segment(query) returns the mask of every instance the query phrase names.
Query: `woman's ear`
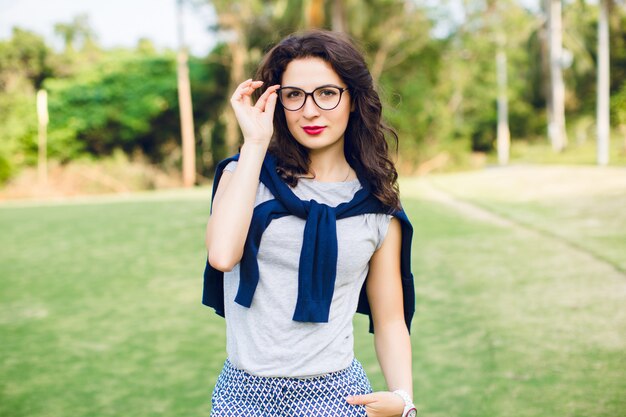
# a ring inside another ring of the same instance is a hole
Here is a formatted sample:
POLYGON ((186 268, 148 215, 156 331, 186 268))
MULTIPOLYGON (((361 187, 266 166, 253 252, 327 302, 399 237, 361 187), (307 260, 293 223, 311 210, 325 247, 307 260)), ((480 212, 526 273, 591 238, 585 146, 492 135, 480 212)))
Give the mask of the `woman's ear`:
POLYGON ((351 107, 350 112, 354 112, 356 108, 356 106, 354 100, 351 100, 351 107))

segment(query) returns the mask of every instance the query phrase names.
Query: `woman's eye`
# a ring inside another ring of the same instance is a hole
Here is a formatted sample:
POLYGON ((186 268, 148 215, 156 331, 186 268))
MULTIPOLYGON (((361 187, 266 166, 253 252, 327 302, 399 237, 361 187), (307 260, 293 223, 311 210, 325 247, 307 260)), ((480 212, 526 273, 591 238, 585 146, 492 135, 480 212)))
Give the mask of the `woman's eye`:
POLYGON ((336 95, 337 93, 338 92, 332 89, 323 89, 325 90, 321 90, 320 93, 321 96, 327 96, 325 97, 336 95))
POLYGON ((301 92, 297 91, 292 91, 287 93, 287 98, 293 99, 291 98, 297 98, 301 96, 301 92))

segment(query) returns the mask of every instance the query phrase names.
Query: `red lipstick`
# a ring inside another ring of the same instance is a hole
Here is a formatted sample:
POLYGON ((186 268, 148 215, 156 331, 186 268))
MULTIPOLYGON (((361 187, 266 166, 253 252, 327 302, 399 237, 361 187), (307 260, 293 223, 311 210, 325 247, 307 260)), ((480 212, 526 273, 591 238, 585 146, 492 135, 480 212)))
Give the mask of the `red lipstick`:
POLYGON ((305 126, 301 128, 308 134, 311 135, 317 135, 321 133, 322 133, 325 128, 325 126, 305 126))

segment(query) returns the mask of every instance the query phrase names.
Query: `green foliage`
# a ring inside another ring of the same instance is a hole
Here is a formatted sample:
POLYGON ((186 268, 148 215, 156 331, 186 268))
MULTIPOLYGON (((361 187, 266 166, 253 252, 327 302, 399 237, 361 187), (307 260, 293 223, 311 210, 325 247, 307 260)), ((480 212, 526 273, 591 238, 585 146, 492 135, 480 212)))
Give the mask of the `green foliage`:
POLYGON ((49 74, 51 70, 48 64, 49 50, 40 36, 25 30, 14 28, 11 39, 7 41, 0 41, 0 184, 4 183, 14 175, 22 164, 34 163, 37 147, 37 119, 36 112, 35 91, 49 74))
POLYGON ((47 61, 50 51, 44 42, 42 37, 32 32, 18 28, 13 28, 12 37, 9 41, 0 41, 0 91, 10 92, 20 88, 19 80, 24 79, 29 80, 33 88, 39 88, 44 78, 50 75, 50 71, 47 61))
POLYGON ((158 115, 176 106, 176 91, 175 62, 174 57, 152 57, 114 56, 69 79, 51 79, 46 82, 45 87, 49 90, 50 128, 50 154, 63 160, 72 159, 82 152, 87 152, 98 155, 110 154, 117 146, 130 152, 137 146, 136 138, 148 135, 152 128, 151 123, 158 115))
POLYGON ((0 94, 0 184, 11 178, 21 165, 35 163, 37 147, 37 127, 36 102, 34 94, 14 94, 0 94))
POLYGON ((65 52, 72 53, 78 49, 88 49, 94 46, 95 42, 95 34, 89 23, 89 18, 87 14, 81 14, 76 16, 69 23, 56 23, 54 26, 54 32, 63 39, 65 46, 65 52))
MULTIPOLYGON (((230 94, 228 87, 229 75, 226 67, 218 60, 225 46, 221 45, 204 59, 191 59, 189 64, 194 114, 194 118, 196 125, 196 137, 197 141, 209 142, 197 147, 198 157, 198 172, 209 178, 213 176, 214 160, 204 162, 202 158, 203 148, 213 157, 227 156, 225 151, 224 128, 221 119, 223 108, 229 104, 227 99, 230 94), (203 129, 210 129, 210 138, 204 138, 202 134, 203 129)), ((178 119, 171 121, 178 129, 178 119)))
POLYGON ((626 126, 626 81, 622 86, 622 87, 611 99, 611 107, 612 119, 616 125, 622 125, 626 126))
POLYGON ((609 19, 610 29, 609 27, 610 57, 611 92, 615 92, 621 89, 626 81, 626 3, 622 2, 619 5, 618 2, 612 2, 609 19))
MULTIPOLYGON (((180 131, 177 89, 176 56, 172 53, 157 53, 148 40, 140 42, 136 51, 124 50, 100 51, 93 43, 93 35, 83 18, 75 22, 79 27, 71 29, 75 32, 68 40, 78 41, 82 47, 77 52, 70 42, 64 54, 54 54, 45 45, 42 38, 30 32, 14 29, 12 40, 0 43, 0 159, 0 183, 10 178, 23 166, 37 163, 37 124, 35 108, 35 90, 41 86, 48 90, 50 122, 48 129, 48 156, 63 162, 89 155, 96 156, 110 155, 117 148, 130 154, 139 150, 154 162, 163 163, 166 158, 172 163, 172 148, 178 146, 180 131)), ((189 58, 189 67, 194 113, 198 133, 207 123, 216 125, 226 95, 227 75, 219 58, 212 55, 204 59, 189 58)), ((200 165, 201 173, 211 168, 200 165)))
MULTIPOLYGON (((449 18, 447 30, 434 36, 433 28, 445 17, 446 5, 423 6, 408 0, 343 0, 347 29, 365 53, 384 106, 384 116, 399 133, 403 163, 411 168, 444 152, 453 155, 454 162, 468 159, 460 155, 473 151, 492 152, 495 142, 497 115, 496 51, 502 47, 507 57, 509 124, 512 141, 546 140, 546 116, 545 23, 543 14, 527 11, 516 0, 462 2, 465 19, 455 22, 449 18)), ((34 105, 35 91, 45 85, 50 94, 49 156, 63 162, 89 155, 97 158, 119 149, 129 154, 140 152, 167 169, 180 165, 180 130, 176 78, 176 58, 172 52, 158 52, 149 40, 141 39, 135 49, 101 50, 86 15, 54 25, 67 47, 62 54, 50 50, 39 35, 15 27, 11 38, 0 43, 0 183, 14 175, 22 166, 36 163, 37 133, 34 105)), ((198 173, 211 178, 214 163, 226 155, 224 109, 228 106, 233 45, 226 42, 234 32, 241 31, 237 41, 246 48, 243 78, 251 75, 266 50, 285 35, 304 28, 309 3, 296 0, 244 0, 237 2, 222 0, 211 2, 220 18, 211 30, 226 36, 206 58, 190 58, 189 66, 197 143, 198 173)), ((563 3, 564 47, 573 54, 572 66, 564 69, 568 123, 595 118, 598 6, 581 0, 563 3)), ((626 8, 622 2, 613 2, 610 16, 612 123, 623 125, 626 66, 626 8)), ((332 28, 333 2, 325 1, 325 28, 332 28)), ((576 127, 579 136, 590 130, 576 127)), ((204 5, 207 0, 193 0, 204 5)))

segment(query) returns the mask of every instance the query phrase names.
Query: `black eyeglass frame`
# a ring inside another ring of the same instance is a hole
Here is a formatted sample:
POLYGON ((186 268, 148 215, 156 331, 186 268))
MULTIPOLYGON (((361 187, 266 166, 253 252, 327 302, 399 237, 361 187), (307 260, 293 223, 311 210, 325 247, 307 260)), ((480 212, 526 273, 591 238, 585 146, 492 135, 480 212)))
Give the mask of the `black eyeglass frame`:
POLYGON ((284 109, 288 111, 298 111, 304 107, 309 96, 311 97, 315 105, 322 110, 329 111, 335 109, 341 102, 343 93, 349 90, 348 86, 344 88, 338 86, 328 84, 330 85, 325 85, 315 88, 312 92, 308 92, 298 87, 287 86, 278 88, 276 91, 279 101, 284 109), (339 99, 334 107, 327 109, 323 108, 317 103, 313 94, 318 90, 330 87, 335 88, 340 91, 340 95, 339 99), (302 104, 299 108, 295 109, 290 109, 285 106, 282 101, 280 91, 286 89, 293 89, 301 91, 305 94, 305 98, 302 104))

